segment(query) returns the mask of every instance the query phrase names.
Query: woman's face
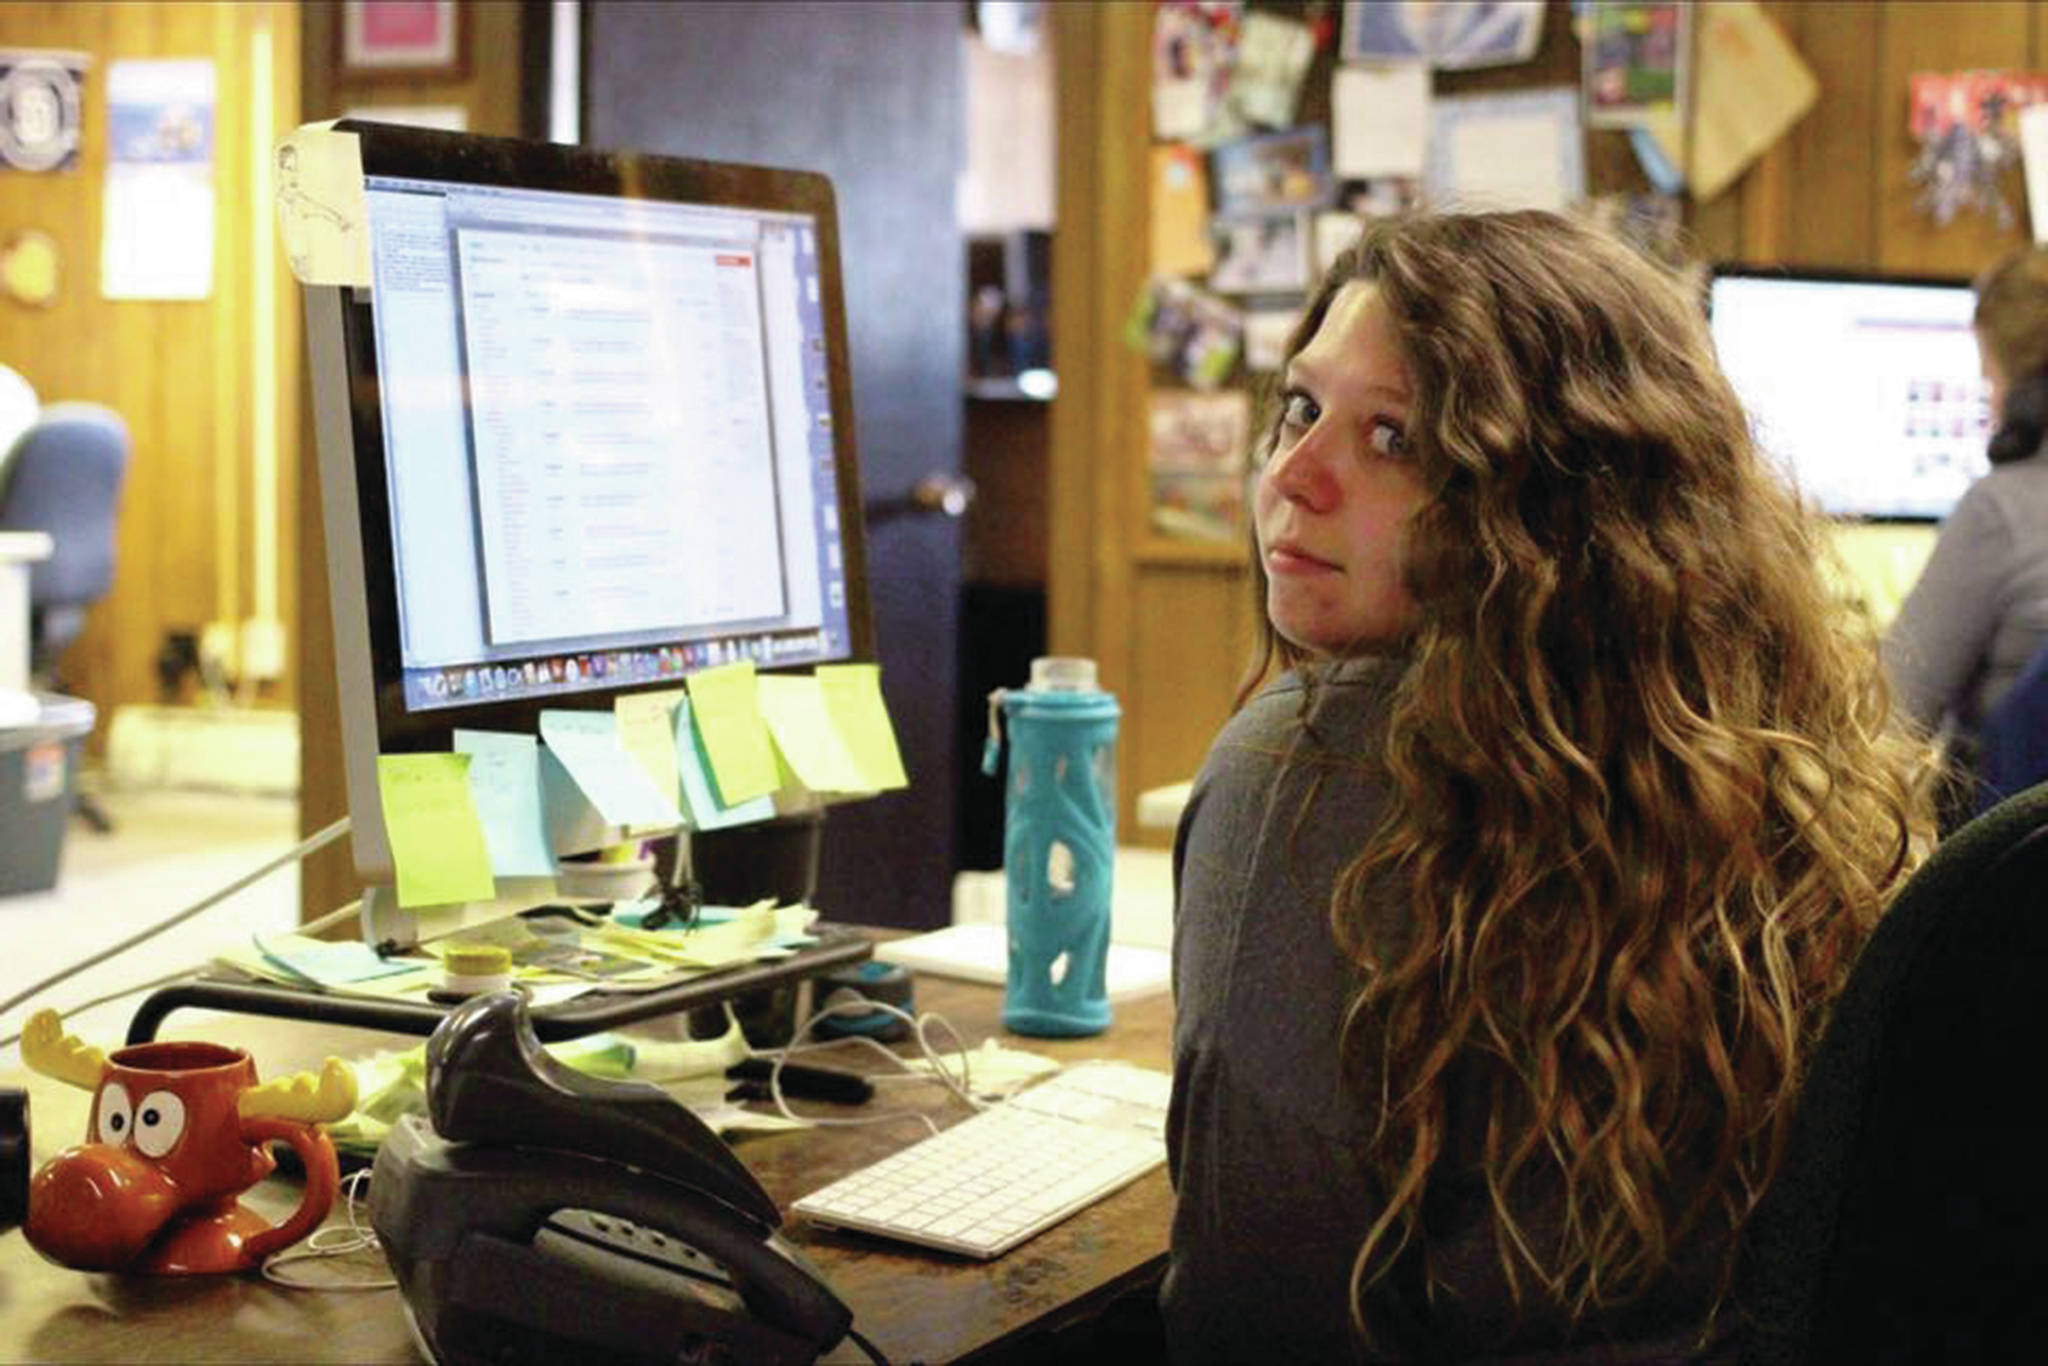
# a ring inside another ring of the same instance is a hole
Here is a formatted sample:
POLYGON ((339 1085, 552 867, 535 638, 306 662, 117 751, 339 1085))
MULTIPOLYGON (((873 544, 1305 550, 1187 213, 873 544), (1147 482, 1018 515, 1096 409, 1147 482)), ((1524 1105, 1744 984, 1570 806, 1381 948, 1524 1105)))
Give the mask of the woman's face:
POLYGON ((1975 332, 1980 356, 1981 369, 1989 387, 1990 419, 1994 428, 2002 421, 2006 394, 2008 390, 2009 379, 1981 330, 1975 332))
POLYGON ((1376 285, 1359 281, 1342 287, 1310 343, 1291 360, 1284 378, 1281 422, 1273 450, 1259 478, 1255 501, 1258 546, 1267 580, 1266 610, 1277 634, 1301 648, 1324 655, 1379 652, 1404 635, 1414 611, 1401 576, 1403 523, 1422 498, 1419 478, 1407 450, 1407 423, 1413 397, 1405 359, 1376 285))

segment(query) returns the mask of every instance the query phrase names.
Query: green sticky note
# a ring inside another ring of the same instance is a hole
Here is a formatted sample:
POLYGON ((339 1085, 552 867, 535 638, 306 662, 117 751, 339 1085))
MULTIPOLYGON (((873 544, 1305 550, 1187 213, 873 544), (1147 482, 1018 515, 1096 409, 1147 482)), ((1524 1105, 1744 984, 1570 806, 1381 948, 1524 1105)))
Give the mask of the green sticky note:
POLYGON ((863 777, 864 790, 888 790, 906 787, 908 782, 879 684, 879 667, 873 664, 820 665, 815 672, 826 712, 863 777))
POLYGON ((693 723, 692 708, 687 698, 678 703, 675 713, 677 763, 689 822, 697 830, 709 830, 769 820, 775 816, 774 804, 770 796, 764 794, 730 806, 722 805, 717 799, 709 773, 709 760, 700 734, 693 723))
POLYGON ((780 754, 788 763, 798 781, 816 792, 854 792, 870 790, 870 786, 827 712, 817 678, 799 675, 766 675, 758 679, 759 706, 780 754))
POLYGON ((757 678, 752 662, 744 661, 703 670, 686 679, 696 729, 704 744, 721 805, 729 806, 775 791, 778 785, 778 767, 774 747, 759 708, 757 678))
POLYGON ((473 799, 468 774, 471 756, 460 753, 379 755, 377 769, 382 808, 397 876, 397 891, 401 907, 487 900, 495 896, 495 885, 483 828, 473 799))
POLYGON ((621 695, 614 704, 620 746, 641 765, 665 800, 674 803, 680 786, 674 720, 675 708, 687 696, 682 688, 621 695))

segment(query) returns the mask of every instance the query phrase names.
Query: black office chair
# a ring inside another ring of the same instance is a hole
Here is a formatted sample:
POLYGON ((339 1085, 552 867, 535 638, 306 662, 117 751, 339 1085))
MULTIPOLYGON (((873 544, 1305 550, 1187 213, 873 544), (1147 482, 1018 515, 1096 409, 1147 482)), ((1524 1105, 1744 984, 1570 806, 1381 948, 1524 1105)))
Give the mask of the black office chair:
POLYGON ((1746 1233, 1735 1307, 1745 1320, 1745 1362, 2036 1361, 2048 1352, 2048 1120, 2040 1087, 2048 1071, 2048 783, 2005 800, 1949 837, 1908 883, 1867 945, 1816 1050, 1785 1161, 1746 1233))
MULTIPOLYGON (((44 406, 35 422, 17 439, 0 470, 0 531, 44 531, 55 541, 53 555, 30 566, 31 670, 41 688, 62 692, 56 668, 61 654, 84 628, 86 609, 106 595, 113 583, 118 502, 131 447, 127 426, 114 411, 98 404, 70 402, 44 406)), ((77 811, 98 831, 111 826, 97 802, 81 792, 77 811)))

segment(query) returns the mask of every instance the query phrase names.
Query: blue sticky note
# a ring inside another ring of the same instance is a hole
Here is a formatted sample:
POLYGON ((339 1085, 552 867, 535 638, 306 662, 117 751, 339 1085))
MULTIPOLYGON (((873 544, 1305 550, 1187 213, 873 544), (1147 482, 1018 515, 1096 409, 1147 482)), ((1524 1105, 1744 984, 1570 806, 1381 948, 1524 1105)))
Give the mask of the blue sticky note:
POLYGON ((539 747, 534 736, 458 729, 453 732, 453 749, 471 755, 468 777, 494 872, 498 877, 551 876, 557 871, 548 843, 542 805, 539 747))
POLYGON ((694 828, 705 831, 772 819, 775 813, 772 799, 764 794, 730 806, 719 804, 710 776, 710 759, 694 723, 691 701, 686 698, 678 702, 675 714, 677 765, 689 823, 694 828))
POLYGON ((683 818, 673 802, 662 795, 642 765, 620 744, 616 714, 608 711, 545 710, 541 714, 540 731, 549 753, 557 758, 607 823, 626 827, 677 826, 683 818))

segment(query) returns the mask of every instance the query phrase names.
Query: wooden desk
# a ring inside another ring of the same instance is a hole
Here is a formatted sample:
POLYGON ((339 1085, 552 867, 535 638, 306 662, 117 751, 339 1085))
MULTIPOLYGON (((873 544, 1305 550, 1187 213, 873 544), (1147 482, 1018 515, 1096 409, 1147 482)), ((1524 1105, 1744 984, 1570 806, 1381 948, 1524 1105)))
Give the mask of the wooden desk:
MULTIPOLYGON (((954 1361, 1085 1319, 1123 1292, 1145 1285, 1163 1269, 1172 1198, 1164 1172, 1157 1171, 995 1261, 982 1263, 792 1221, 784 1228, 854 1311, 855 1326, 894 1363, 954 1361)), ((285 1289, 254 1275, 189 1279, 132 1278, 70 1271, 44 1262, 17 1231, 0 1237, 0 1362, 105 1362, 109 1361, 414 1363, 420 1359, 403 1322, 397 1291, 324 1293, 285 1289)), ((736 1149, 780 1206, 916 1139, 925 1129, 908 1117, 892 1124, 737 1138, 736 1149)), ((1008 1044, 1065 1060, 1110 1056, 1164 1069, 1170 1061, 1171 999, 1163 995, 1118 1005, 1112 1030, 1097 1039, 1064 1041, 1004 1037, 1008 1044)), ((950 1018, 969 1048, 1000 1030, 1000 989, 923 977, 917 983, 918 1006, 950 1018)), ((37 1164, 83 1138, 88 1094, 39 1077, 30 1077, 32 1142, 37 1164)), ((280 1022, 227 1017, 192 1034, 233 1044, 274 1032, 280 1022)), ((279 1217, 296 1202, 296 1186, 272 1180, 253 1192, 249 1202, 279 1217)), ((854 1114, 878 1113, 883 1105, 939 1105, 937 1088, 891 1089, 854 1114)), ((825 1358, 832 1363, 866 1361, 849 1342, 825 1358)), ((964 1107, 948 1102, 935 1116, 943 1126, 965 1116, 964 1107)), ((356 1275, 382 1272, 381 1258, 351 1259, 356 1275)), ((267 1078, 277 1070, 257 1046, 258 1071, 267 1078)), ((853 1067, 863 1050, 847 1048, 842 1060, 853 1067)), ((393 1038, 374 1046, 404 1046, 418 1041, 393 1038)))

